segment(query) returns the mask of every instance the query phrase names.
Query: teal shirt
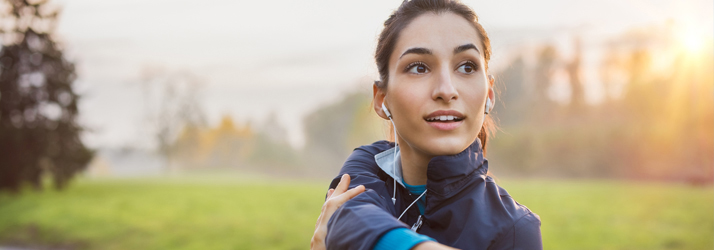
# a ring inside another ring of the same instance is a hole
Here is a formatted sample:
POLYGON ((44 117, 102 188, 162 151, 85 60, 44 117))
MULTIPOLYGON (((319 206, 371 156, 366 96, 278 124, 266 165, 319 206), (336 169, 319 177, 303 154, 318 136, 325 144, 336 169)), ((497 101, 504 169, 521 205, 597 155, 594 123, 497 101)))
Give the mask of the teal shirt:
MULTIPOLYGON (((412 195, 416 195, 417 197, 423 193, 426 189, 426 185, 414 185, 414 186, 407 184, 404 180, 403 182, 404 184, 407 189, 412 195)), ((420 214, 424 214, 426 198, 425 194, 418 200, 416 204, 418 207, 420 214)))

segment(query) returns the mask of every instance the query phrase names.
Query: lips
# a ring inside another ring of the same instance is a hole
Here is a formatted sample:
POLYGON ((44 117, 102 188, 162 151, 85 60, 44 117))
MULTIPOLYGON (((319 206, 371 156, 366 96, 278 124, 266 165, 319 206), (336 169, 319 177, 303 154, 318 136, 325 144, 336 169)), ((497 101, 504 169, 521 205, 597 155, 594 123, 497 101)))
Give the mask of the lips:
POLYGON ((448 115, 441 115, 443 116, 438 116, 432 117, 425 119, 429 122, 434 121, 446 122, 447 121, 459 121, 463 119, 456 116, 448 115))
POLYGON ((427 115, 424 119, 429 125, 439 130, 444 130, 446 131, 455 129, 461 125, 466 117, 458 111, 450 110, 439 110, 427 115))
POLYGON ((440 110, 432 113, 428 115, 424 118, 427 122, 447 122, 460 121, 466 118, 465 117, 464 115, 457 111, 451 110, 440 110))

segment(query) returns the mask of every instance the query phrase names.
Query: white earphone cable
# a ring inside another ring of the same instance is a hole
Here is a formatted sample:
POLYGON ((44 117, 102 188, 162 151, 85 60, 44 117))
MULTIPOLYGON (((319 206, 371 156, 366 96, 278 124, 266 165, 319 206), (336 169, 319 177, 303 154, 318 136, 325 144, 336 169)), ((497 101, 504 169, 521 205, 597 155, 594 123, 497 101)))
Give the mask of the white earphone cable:
POLYGON ((392 199, 394 206, 396 203, 396 167, 397 169, 396 161, 397 151, 398 147, 397 140, 396 127, 391 117, 391 115, 389 118, 393 126, 394 136, 395 148, 393 160, 393 177, 394 175, 393 182, 393 195, 392 199))
MULTIPOLYGON (((394 140, 395 146, 393 160, 393 193, 392 200, 394 205, 396 205, 396 182, 397 174, 396 176, 397 167, 396 163, 397 157, 398 144, 397 139, 397 134, 396 127, 393 120, 391 115, 382 102, 382 108, 392 124, 394 133, 394 140)), ((425 195, 427 190, 425 190, 422 194, 417 197, 401 214, 398 218, 399 221, 405 213, 419 200, 425 195)), ((421 225, 419 221, 416 225, 421 225)))
POLYGON ((417 197, 418 198, 414 200, 402 213, 398 218, 399 221, 403 215, 408 211, 410 207, 416 203, 417 201, 421 199, 421 197, 425 195, 427 190, 425 190, 421 195, 417 197))
MULTIPOLYGON (((392 200, 394 205, 396 205, 396 182, 397 174, 396 176, 397 167, 396 163, 397 157, 398 144, 397 139, 397 134, 396 127, 392 118, 391 114, 384 104, 384 101, 382 104, 382 109, 385 113, 389 119, 392 124, 394 133, 394 144, 395 142, 393 161, 393 193, 392 200)), ((417 197, 401 214, 398 218, 399 221, 405 213, 419 200, 425 195, 427 190, 425 190, 422 194, 417 197)), ((416 223, 412 226, 412 230, 415 231, 421 226, 422 217, 420 215, 416 223)))

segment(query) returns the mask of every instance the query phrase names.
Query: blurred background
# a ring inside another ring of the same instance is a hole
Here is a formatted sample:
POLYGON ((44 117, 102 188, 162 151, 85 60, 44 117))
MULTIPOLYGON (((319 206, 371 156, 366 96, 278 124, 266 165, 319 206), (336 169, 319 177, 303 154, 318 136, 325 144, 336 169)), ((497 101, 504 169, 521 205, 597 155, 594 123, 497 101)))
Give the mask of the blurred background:
MULTIPOLYGON (((2 0, 0 10, 0 249, 306 249, 328 185, 354 147, 388 138, 387 124, 371 110, 371 86, 378 76, 372 55, 384 20, 402 2, 397 0, 335 1, 270 1, 2 0)), ((500 128, 488 143, 489 169, 514 198, 540 215, 545 249, 714 249, 714 5, 711 1, 637 0, 576 1, 554 0, 534 2, 508 1, 463 1, 474 9, 491 39, 493 54, 488 69, 496 77, 497 103, 492 114, 500 128)))

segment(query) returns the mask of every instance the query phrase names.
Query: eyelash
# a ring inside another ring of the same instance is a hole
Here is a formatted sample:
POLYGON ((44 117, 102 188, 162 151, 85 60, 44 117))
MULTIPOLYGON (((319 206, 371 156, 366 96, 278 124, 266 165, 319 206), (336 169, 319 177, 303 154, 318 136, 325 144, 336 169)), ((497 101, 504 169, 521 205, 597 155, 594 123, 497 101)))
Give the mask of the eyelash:
POLYGON ((425 63, 424 63, 420 61, 416 61, 418 62, 413 62, 409 64, 405 67, 404 72, 409 72, 413 67, 418 66, 424 66, 428 71, 429 69, 425 63))
POLYGON ((479 68, 478 69, 478 64, 477 64, 474 62, 469 60, 461 64, 457 67, 457 70, 461 67, 465 65, 469 64, 473 67, 473 71, 477 71, 479 68))

